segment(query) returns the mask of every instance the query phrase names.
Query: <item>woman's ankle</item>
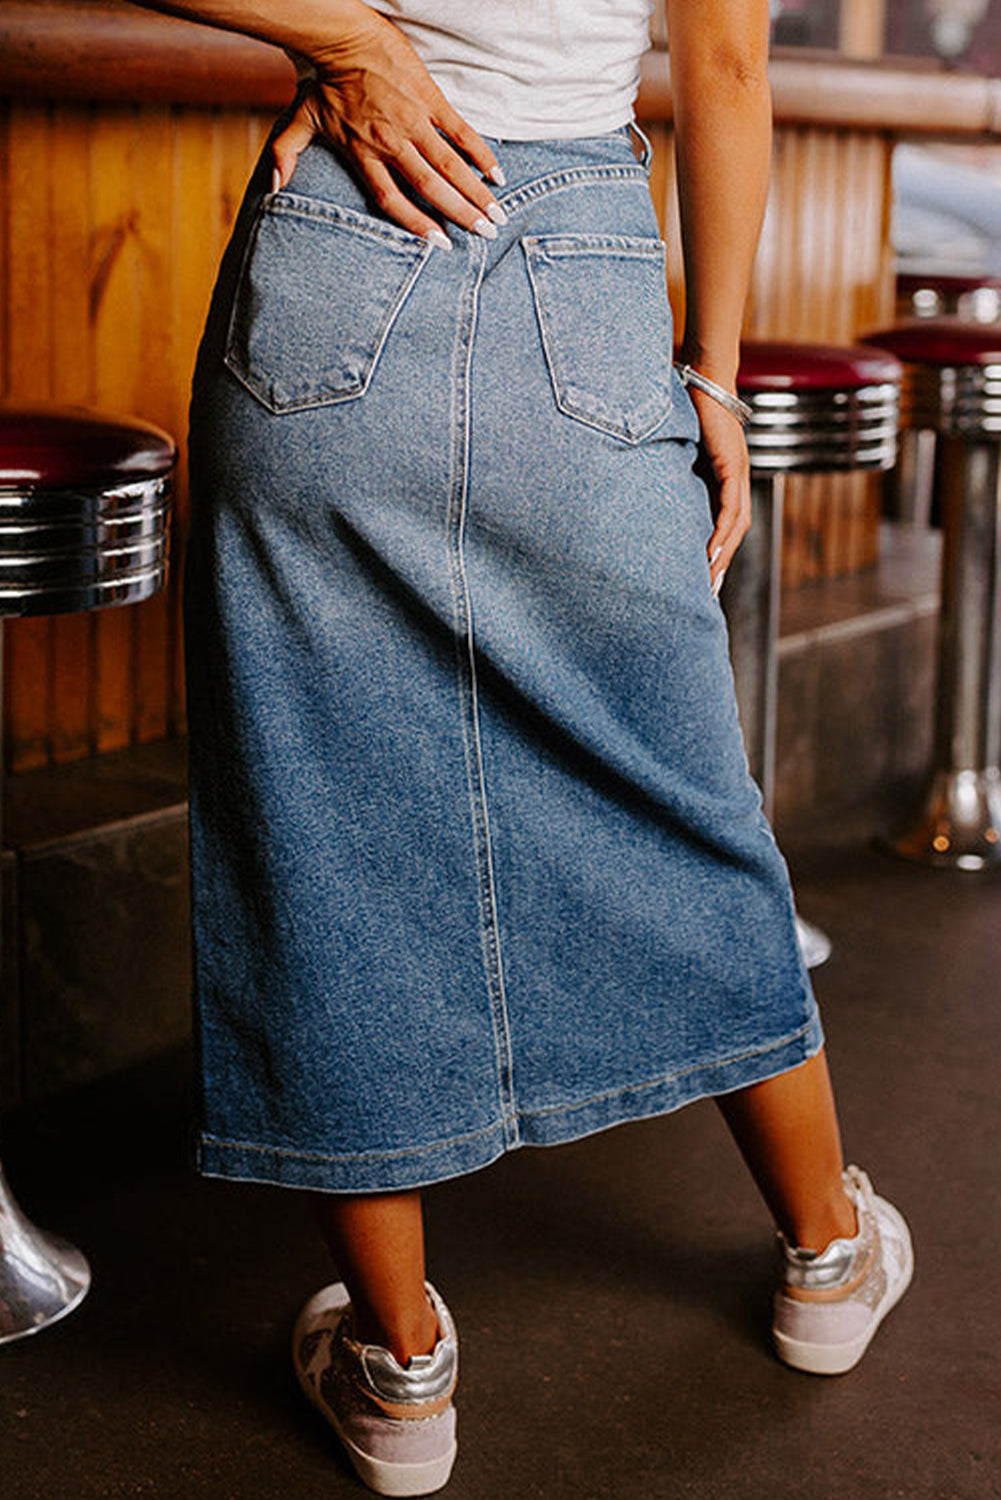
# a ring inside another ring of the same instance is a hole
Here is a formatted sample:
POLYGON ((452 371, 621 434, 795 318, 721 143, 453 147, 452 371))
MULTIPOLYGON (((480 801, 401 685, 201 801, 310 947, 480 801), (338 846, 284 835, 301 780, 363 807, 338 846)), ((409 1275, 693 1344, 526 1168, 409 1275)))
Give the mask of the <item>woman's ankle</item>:
POLYGON ((858 1218, 853 1201, 840 1185, 838 1190, 822 1201, 812 1204, 790 1225, 783 1231, 790 1243, 797 1248, 822 1252, 834 1239, 853 1238, 858 1234, 858 1218))
POLYGON ((425 1299, 424 1306, 410 1313, 400 1310, 390 1320, 380 1317, 371 1308, 353 1303, 353 1333, 359 1343, 376 1345, 388 1350, 403 1368, 412 1357, 432 1353, 439 1337, 438 1321, 430 1302, 425 1299))

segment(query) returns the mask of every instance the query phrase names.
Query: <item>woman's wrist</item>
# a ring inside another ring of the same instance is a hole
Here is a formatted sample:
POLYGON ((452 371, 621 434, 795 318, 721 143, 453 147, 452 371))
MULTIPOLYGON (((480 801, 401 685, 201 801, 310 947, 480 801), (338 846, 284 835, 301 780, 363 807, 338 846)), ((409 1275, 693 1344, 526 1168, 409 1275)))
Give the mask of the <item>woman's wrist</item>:
POLYGON ((677 363, 682 366, 687 365, 717 384, 732 392, 736 392, 736 381, 739 364, 739 342, 704 343, 687 333, 677 355, 677 363))
POLYGON ((688 363, 679 360, 675 367, 682 382, 689 389, 701 393, 721 406, 740 422, 742 426, 746 426, 752 415, 752 408, 738 396, 735 391, 708 376, 688 363))
POLYGON ((388 18, 361 0, 342 0, 338 18, 338 25, 335 35, 316 39, 307 54, 318 69, 337 73, 347 56, 353 61, 359 44, 375 41, 377 45, 385 40, 387 33, 391 33, 395 39, 403 36, 388 18))

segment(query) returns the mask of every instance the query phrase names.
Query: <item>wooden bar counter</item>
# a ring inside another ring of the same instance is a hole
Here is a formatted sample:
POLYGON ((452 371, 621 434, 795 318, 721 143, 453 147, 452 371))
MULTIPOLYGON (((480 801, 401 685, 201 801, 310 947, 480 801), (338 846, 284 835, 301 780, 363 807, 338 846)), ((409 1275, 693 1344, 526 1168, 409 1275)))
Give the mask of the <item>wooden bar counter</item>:
MULTIPOLYGON (((79 402, 150 418, 184 440, 190 372, 214 272, 250 167, 275 111, 292 95, 292 70, 283 55, 265 45, 107 0, 6 0, 0 11, 0 395, 79 402)), ((1001 85, 995 79, 780 56, 771 64, 777 126, 772 193, 756 268, 746 330, 753 335, 845 342, 894 316, 893 268, 889 237, 891 151, 899 136, 986 139, 1001 136, 1001 85)), ((169 593, 142 605, 84 617, 12 622, 7 636, 8 763, 19 770, 168 736, 184 728, 178 592, 186 491, 181 465, 175 568, 169 593)), ((847 477, 799 480, 787 501, 786 582, 858 569, 875 560, 878 500, 870 483, 847 477)), ((680 316, 682 298, 671 150, 671 106, 668 56, 655 50, 646 61, 638 115, 657 147, 652 189, 670 251, 672 300, 680 316)))

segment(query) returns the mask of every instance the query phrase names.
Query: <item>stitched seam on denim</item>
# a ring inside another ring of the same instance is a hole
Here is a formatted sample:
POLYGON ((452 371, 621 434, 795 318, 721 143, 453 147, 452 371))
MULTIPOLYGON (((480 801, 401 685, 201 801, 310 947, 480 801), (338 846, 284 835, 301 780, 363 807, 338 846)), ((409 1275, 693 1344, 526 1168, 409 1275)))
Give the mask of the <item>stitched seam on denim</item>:
MULTIPOLYGON (((223 363, 229 370, 228 356, 234 342, 234 332, 241 291, 252 251, 258 237, 264 214, 263 200, 258 207, 248 233, 241 257, 239 270, 233 285, 233 289, 223 344, 223 363)), ((234 369, 232 373, 245 384, 234 369)))
MULTIPOLYGON (((490 1126, 417 1147, 398 1148, 391 1151, 336 1154, 303 1152, 226 1139, 202 1131, 199 1138, 204 1144, 227 1150, 247 1152, 262 1156, 309 1162, 340 1162, 389 1161, 425 1156, 462 1144, 500 1135, 507 1137, 506 1121, 502 1120, 490 1126)), ((579 1110, 617 1098, 625 1099, 700 1073, 710 1072, 756 1057, 764 1057, 794 1043, 813 1029, 817 1021, 817 1011, 809 1021, 795 1032, 763 1048, 751 1049, 723 1060, 699 1064, 649 1081, 621 1086, 573 1103, 522 1111, 525 1120, 561 1115, 571 1115, 579 1110)))
POLYGON ((640 183, 646 186, 648 182, 647 174, 637 165, 584 168, 569 168, 534 180, 508 193, 497 196, 509 217, 530 203, 547 194, 560 192, 577 185, 590 182, 623 183, 640 183))
POLYGON ((662 1075, 652 1080, 624 1085, 592 1095, 582 1100, 525 1111, 526 1118, 569 1113, 612 1098, 645 1092, 699 1073, 715 1071, 752 1058, 768 1055, 794 1043, 814 1027, 817 1020, 817 1011, 799 1030, 763 1047, 753 1048, 724 1059, 697 1063, 673 1073, 662 1075))
POLYGON ((507 1011, 489 823, 479 725, 478 692, 471 603, 464 559, 464 535, 467 509, 470 442, 470 391, 472 356, 477 323, 479 291, 486 268, 486 245, 478 248, 478 267, 469 289, 468 325, 463 310, 457 338, 453 388, 453 440, 452 485, 449 504, 449 547, 455 615, 454 644, 467 773, 480 920, 481 947, 494 1040, 499 1104, 507 1145, 518 1143, 513 1094, 513 1064, 507 1011))
POLYGON ((235 1141, 202 1132, 199 1137, 204 1144, 231 1150, 302 1161, 358 1162, 372 1160, 387 1161, 425 1155, 499 1134, 506 1134, 504 1121, 500 1120, 493 1125, 420 1146, 399 1148, 393 1150, 338 1154, 317 1152, 306 1152, 264 1145, 252 1142, 235 1141))
POLYGON ((425 237, 389 223, 384 224, 334 201, 283 192, 280 197, 272 196, 263 200, 262 213, 277 217, 297 217, 308 218, 339 226, 363 236, 381 241, 409 255, 416 253, 425 256, 431 252, 432 246, 425 237))
POLYGON ((524 235, 520 243, 537 252, 540 258, 576 258, 588 255, 628 259, 632 258, 657 260, 659 269, 665 265, 666 247, 664 241, 655 236, 615 236, 583 232, 524 235))

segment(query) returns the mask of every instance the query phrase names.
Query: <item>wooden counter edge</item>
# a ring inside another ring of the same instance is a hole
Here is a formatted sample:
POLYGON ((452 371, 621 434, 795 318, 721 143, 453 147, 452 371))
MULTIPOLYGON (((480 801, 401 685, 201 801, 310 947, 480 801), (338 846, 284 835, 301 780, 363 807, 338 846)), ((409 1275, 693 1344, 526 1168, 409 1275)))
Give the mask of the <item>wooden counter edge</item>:
MULTIPOLYGON (((1001 136, 1001 79, 921 67, 812 58, 802 60, 786 56, 773 58, 769 67, 776 123, 851 128, 899 134, 957 135, 989 137, 1001 136)), ((644 60, 637 112, 639 119, 663 119, 671 117, 669 56, 666 52, 652 51, 644 60)))
MULTIPOLYGON (((251 39, 161 15, 114 0, 6 0, 0 12, 0 95, 101 101, 280 107, 290 99, 294 84, 291 66, 279 50, 251 39)), ((777 123, 859 128, 901 134, 1001 136, 1001 79, 890 65, 776 57, 770 67, 777 123)), ((654 50, 644 59, 637 113, 641 120, 671 120, 668 54, 654 50)))
POLYGON ((294 73, 288 58, 278 49, 251 38, 147 11, 117 0, 5 0, 0 13, 0 95, 99 102, 282 107, 294 93, 294 73))

